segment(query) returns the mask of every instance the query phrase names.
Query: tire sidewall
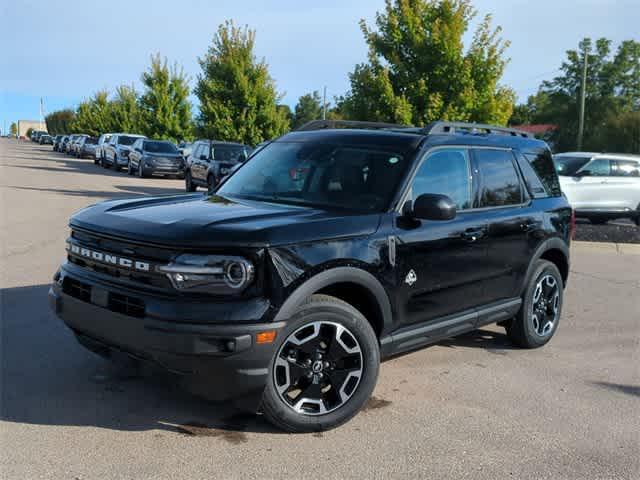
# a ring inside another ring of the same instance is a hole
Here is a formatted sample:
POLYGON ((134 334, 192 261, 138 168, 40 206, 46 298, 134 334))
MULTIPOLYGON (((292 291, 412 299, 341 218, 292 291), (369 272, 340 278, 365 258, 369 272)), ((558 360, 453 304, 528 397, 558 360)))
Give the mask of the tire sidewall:
POLYGON ((376 335, 367 320, 356 310, 349 306, 329 301, 321 301, 305 303, 287 323, 279 336, 279 341, 270 365, 268 378, 263 400, 263 406, 267 408, 277 417, 279 426, 289 431, 297 432, 320 431, 335 427, 348 421, 360 411, 369 399, 377 382, 380 360, 379 346, 376 335), (286 339, 294 332, 300 328, 315 321, 335 322, 342 325, 356 338, 362 350, 363 368, 362 376, 354 394, 342 405, 337 410, 318 416, 298 414, 281 399, 276 389, 273 374, 275 361, 279 351, 286 339))
POLYGON ((524 297, 522 325, 523 329, 523 333, 526 338, 528 343, 535 347, 544 345, 554 336, 558 327, 562 313, 564 290, 564 285, 562 277, 558 269, 553 263, 546 261, 540 261, 532 275, 524 297), (533 324, 531 320, 533 312, 533 297, 536 286, 540 279, 547 274, 551 274, 557 282, 559 289, 558 315, 550 334, 544 337, 537 336, 533 328, 533 324))

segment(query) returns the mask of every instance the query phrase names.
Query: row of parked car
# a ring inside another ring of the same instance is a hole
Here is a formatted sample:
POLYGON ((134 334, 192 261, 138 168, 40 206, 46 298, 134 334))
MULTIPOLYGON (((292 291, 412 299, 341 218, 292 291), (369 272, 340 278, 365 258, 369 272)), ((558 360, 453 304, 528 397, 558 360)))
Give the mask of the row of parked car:
POLYGON ((58 135, 52 137, 51 143, 54 151, 81 158, 89 158, 106 169, 125 170, 130 175, 136 175, 140 177, 169 176, 184 179, 186 191, 193 192, 200 186, 211 190, 227 175, 245 161, 253 151, 252 147, 240 143, 226 142, 203 139, 191 143, 183 142, 177 145, 169 141, 149 139, 143 135, 127 133, 107 133, 97 137, 84 134, 58 135))

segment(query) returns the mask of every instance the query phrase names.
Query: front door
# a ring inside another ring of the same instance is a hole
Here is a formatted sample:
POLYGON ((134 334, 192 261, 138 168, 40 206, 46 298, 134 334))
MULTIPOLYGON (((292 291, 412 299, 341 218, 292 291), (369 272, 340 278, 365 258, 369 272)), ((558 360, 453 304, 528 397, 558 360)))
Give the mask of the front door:
POLYGON ((470 153, 467 148, 447 147, 433 150, 424 157, 411 184, 407 199, 414 201, 421 194, 434 193, 447 195, 455 202, 458 210, 456 218, 446 221, 414 220, 399 214, 396 223, 397 250, 396 254, 399 288, 399 306, 404 325, 432 321, 440 317, 473 308, 482 300, 482 288, 487 252, 485 216, 480 215, 473 210, 474 192, 470 153))
POLYGON ((598 158, 589 162, 578 171, 575 176, 570 179, 567 186, 570 191, 567 194, 573 208, 584 211, 606 209, 608 201, 608 180, 611 174, 611 164, 608 159, 598 158))

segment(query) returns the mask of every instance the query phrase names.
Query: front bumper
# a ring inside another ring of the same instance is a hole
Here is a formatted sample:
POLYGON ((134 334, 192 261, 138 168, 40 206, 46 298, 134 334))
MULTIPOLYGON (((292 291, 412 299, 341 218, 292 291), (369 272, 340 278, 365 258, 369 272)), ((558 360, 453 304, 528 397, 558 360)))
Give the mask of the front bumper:
MULTIPOLYGON (((111 291, 108 285, 92 282, 84 284, 91 286, 91 293, 81 298, 65 293, 64 282, 65 274, 63 269, 49 290, 49 304, 52 309, 76 335, 80 343, 94 352, 108 356, 115 352, 124 353, 134 358, 154 364, 179 375, 185 388, 212 400, 230 402, 243 409, 257 410, 269 373, 269 368, 277 342, 269 344, 257 344, 255 340, 257 333, 268 330, 279 331, 285 324, 281 322, 245 323, 234 321, 215 323, 216 319, 210 319, 211 323, 200 323, 204 318, 189 317, 189 322, 175 321, 171 316, 189 312, 191 306, 188 302, 176 300, 174 307, 165 319, 154 316, 152 312, 143 316, 133 316, 109 310, 105 295, 122 295, 121 291, 111 291)), ((246 308, 246 306, 229 304, 227 308, 246 308)))
POLYGON ((145 173, 151 175, 177 175, 182 176, 185 172, 185 167, 177 165, 173 166, 164 166, 152 165, 144 164, 143 168, 145 173))

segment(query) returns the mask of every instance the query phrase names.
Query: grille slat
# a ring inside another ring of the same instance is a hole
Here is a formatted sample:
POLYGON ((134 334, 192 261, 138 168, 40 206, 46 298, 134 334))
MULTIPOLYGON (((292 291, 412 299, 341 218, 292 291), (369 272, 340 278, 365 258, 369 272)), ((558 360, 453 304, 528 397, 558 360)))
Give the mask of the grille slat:
MULTIPOLYGON (((108 310, 125 315, 140 318, 145 317, 145 305, 144 301, 138 298, 113 292, 108 292, 108 297, 106 307, 108 310)), ((91 298, 92 286, 70 277, 65 277, 63 283, 63 292, 70 296, 87 303, 92 303, 91 298)))

